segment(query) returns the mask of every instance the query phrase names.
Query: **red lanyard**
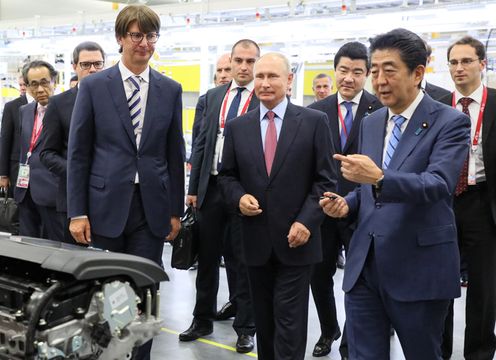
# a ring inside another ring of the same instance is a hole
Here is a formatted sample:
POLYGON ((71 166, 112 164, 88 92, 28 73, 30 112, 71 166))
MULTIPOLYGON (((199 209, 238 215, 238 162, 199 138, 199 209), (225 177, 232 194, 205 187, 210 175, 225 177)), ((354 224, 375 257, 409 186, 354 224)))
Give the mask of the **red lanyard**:
POLYGON ((348 134, 341 111, 341 104, 338 103, 337 105, 337 109, 338 115, 340 121, 342 132, 343 130, 346 137, 347 139, 348 135, 348 134))
POLYGON ((43 121, 39 117, 38 112, 36 112, 34 122, 31 138, 29 149, 27 155, 28 159, 31 155, 33 149, 42 131, 43 125, 42 123, 38 130, 37 129, 38 125, 37 127, 39 121, 43 121))
MULTIPOLYGON (((227 104, 229 96, 229 93, 231 89, 231 85, 230 85, 226 93, 223 103, 222 107, 221 116, 220 128, 223 129, 225 124, 225 117, 227 104)), ((240 114, 241 115, 245 114, 251 101, 253 94, 253 89, 244 105, 240 114)))
MULTIPOLYGON (((487 98, 487 89, 484 85, 483 90, 483 94, 479 113, 474 136, 472 143, 472 151, 475 151, 477 148, 479 143, 480 133, 481 128, 483 119, 483 115, 486 104, 487 98)), ((456 105, 455 94, 453 91, 452 98, 452 107, 456 109, 456 105)))

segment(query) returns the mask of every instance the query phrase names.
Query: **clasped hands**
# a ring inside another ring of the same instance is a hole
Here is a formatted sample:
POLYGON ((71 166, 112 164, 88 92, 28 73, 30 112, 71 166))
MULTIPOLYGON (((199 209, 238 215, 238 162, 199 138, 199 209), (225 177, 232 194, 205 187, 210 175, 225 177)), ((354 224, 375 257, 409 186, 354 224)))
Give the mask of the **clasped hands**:
MULTIPOLYGON (((289 247, 294 248, 298 247, 307 243, 310 237, 311 233, 306 226, 299 222, 295 221, 292 225, 287 236, 288 240, 289 247)), ((245 194, 240 198, 239 203, 239 208, 241 213, 246 216, 256 216, 262 213, 258 201, 254 196, 249 194, 245 194)))

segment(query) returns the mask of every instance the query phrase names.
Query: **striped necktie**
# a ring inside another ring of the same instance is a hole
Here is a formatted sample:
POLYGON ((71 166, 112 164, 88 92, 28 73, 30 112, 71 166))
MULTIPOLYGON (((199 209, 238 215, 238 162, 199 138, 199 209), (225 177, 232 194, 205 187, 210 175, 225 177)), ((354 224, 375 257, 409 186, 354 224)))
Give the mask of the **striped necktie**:
POLYGON ((400 115, 395 115, 391 118, 394 122, 394 127, 387 146, 386 151, 385 157, 383 163, 383 169, 387 169, 394 153, 397 147, 402 135, 401 126, 407 119, 400 115))
POLYGON ((138 136, 141 120, 141 105, 140 86, 141 78, 138 76, 130 76, 128 79, 132 86, 133 91, 131 95, 127 100, 135 136, 138 136))

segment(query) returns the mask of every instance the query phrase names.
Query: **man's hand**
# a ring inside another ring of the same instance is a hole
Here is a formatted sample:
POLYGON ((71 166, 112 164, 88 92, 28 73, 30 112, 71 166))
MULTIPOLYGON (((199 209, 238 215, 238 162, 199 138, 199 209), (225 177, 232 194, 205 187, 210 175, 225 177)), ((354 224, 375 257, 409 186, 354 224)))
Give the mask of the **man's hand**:
POLYGON ((197 195, 187 195, 186 200, 186 205, 189 206, 193 206, 195 209, 197 206, 197 195))
POLYGON ((91 243, 91 230, 90 223, 88 218, 81 218, 79 219, 72 219, 70 222, 69 229, 72 236, 78 243, 87 245, 91 243))
MULTIPOLYGON (((173 241, 177 236, 181 228, 180 218, 178 217, 171 217, 171 230, 169 234, 166 238, 166 241, 173 241)), ((195 200, 195 205, 196 203, 196 198, 195 200)))
POLYGON ((324 213, 329 216, 335 218, 340 218, 348 216, 349 208, 347 203, 344 198, 334 193, 329 192, 325 192, 323 195, 324 198, 319 201, 319 205, 323 208, 324 213))
POLYGON ((288 236, 287 236, 290 249, 291 248, 295 248, 305 244, 308 240, 311 234, 307 227, 301 223, 297 222, 294 222, 291 227, 288 236))
POLYGON ((383 175, 382 170, 367 156, 359 154, 355 154, 346 156, 339 154, 335 154, 333 158, 341 162, 341 171, 344 178, 355 183, 366 184, 375 184, 383 175))
POLYGON ((242 214, 246 216, 255 216, 261 213, 262 213, 262 211, 259 207, 259 203, 255 197, 249 194, 245 194, 240 198, 239 203, 239 208, 242 214))
POLYGON ((9 178, 5 176, 6 177, 0 177, 0 187, 2 188, 6 188, 10 187, 10 182, 9 178))

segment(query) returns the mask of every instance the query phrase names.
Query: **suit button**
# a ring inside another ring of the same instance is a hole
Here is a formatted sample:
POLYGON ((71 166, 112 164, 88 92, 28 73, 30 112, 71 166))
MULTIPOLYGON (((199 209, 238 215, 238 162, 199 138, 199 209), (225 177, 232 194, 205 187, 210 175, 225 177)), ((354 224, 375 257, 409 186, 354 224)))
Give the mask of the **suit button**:
POLYGON ((371 239, 373 239, 375 235, 373 232, 369 232, 368 235, 371 239))
POLYGON ((376 209, 380 209, 382 206, 382 204, 380 203, 375 203, 375 205, 376 209))

